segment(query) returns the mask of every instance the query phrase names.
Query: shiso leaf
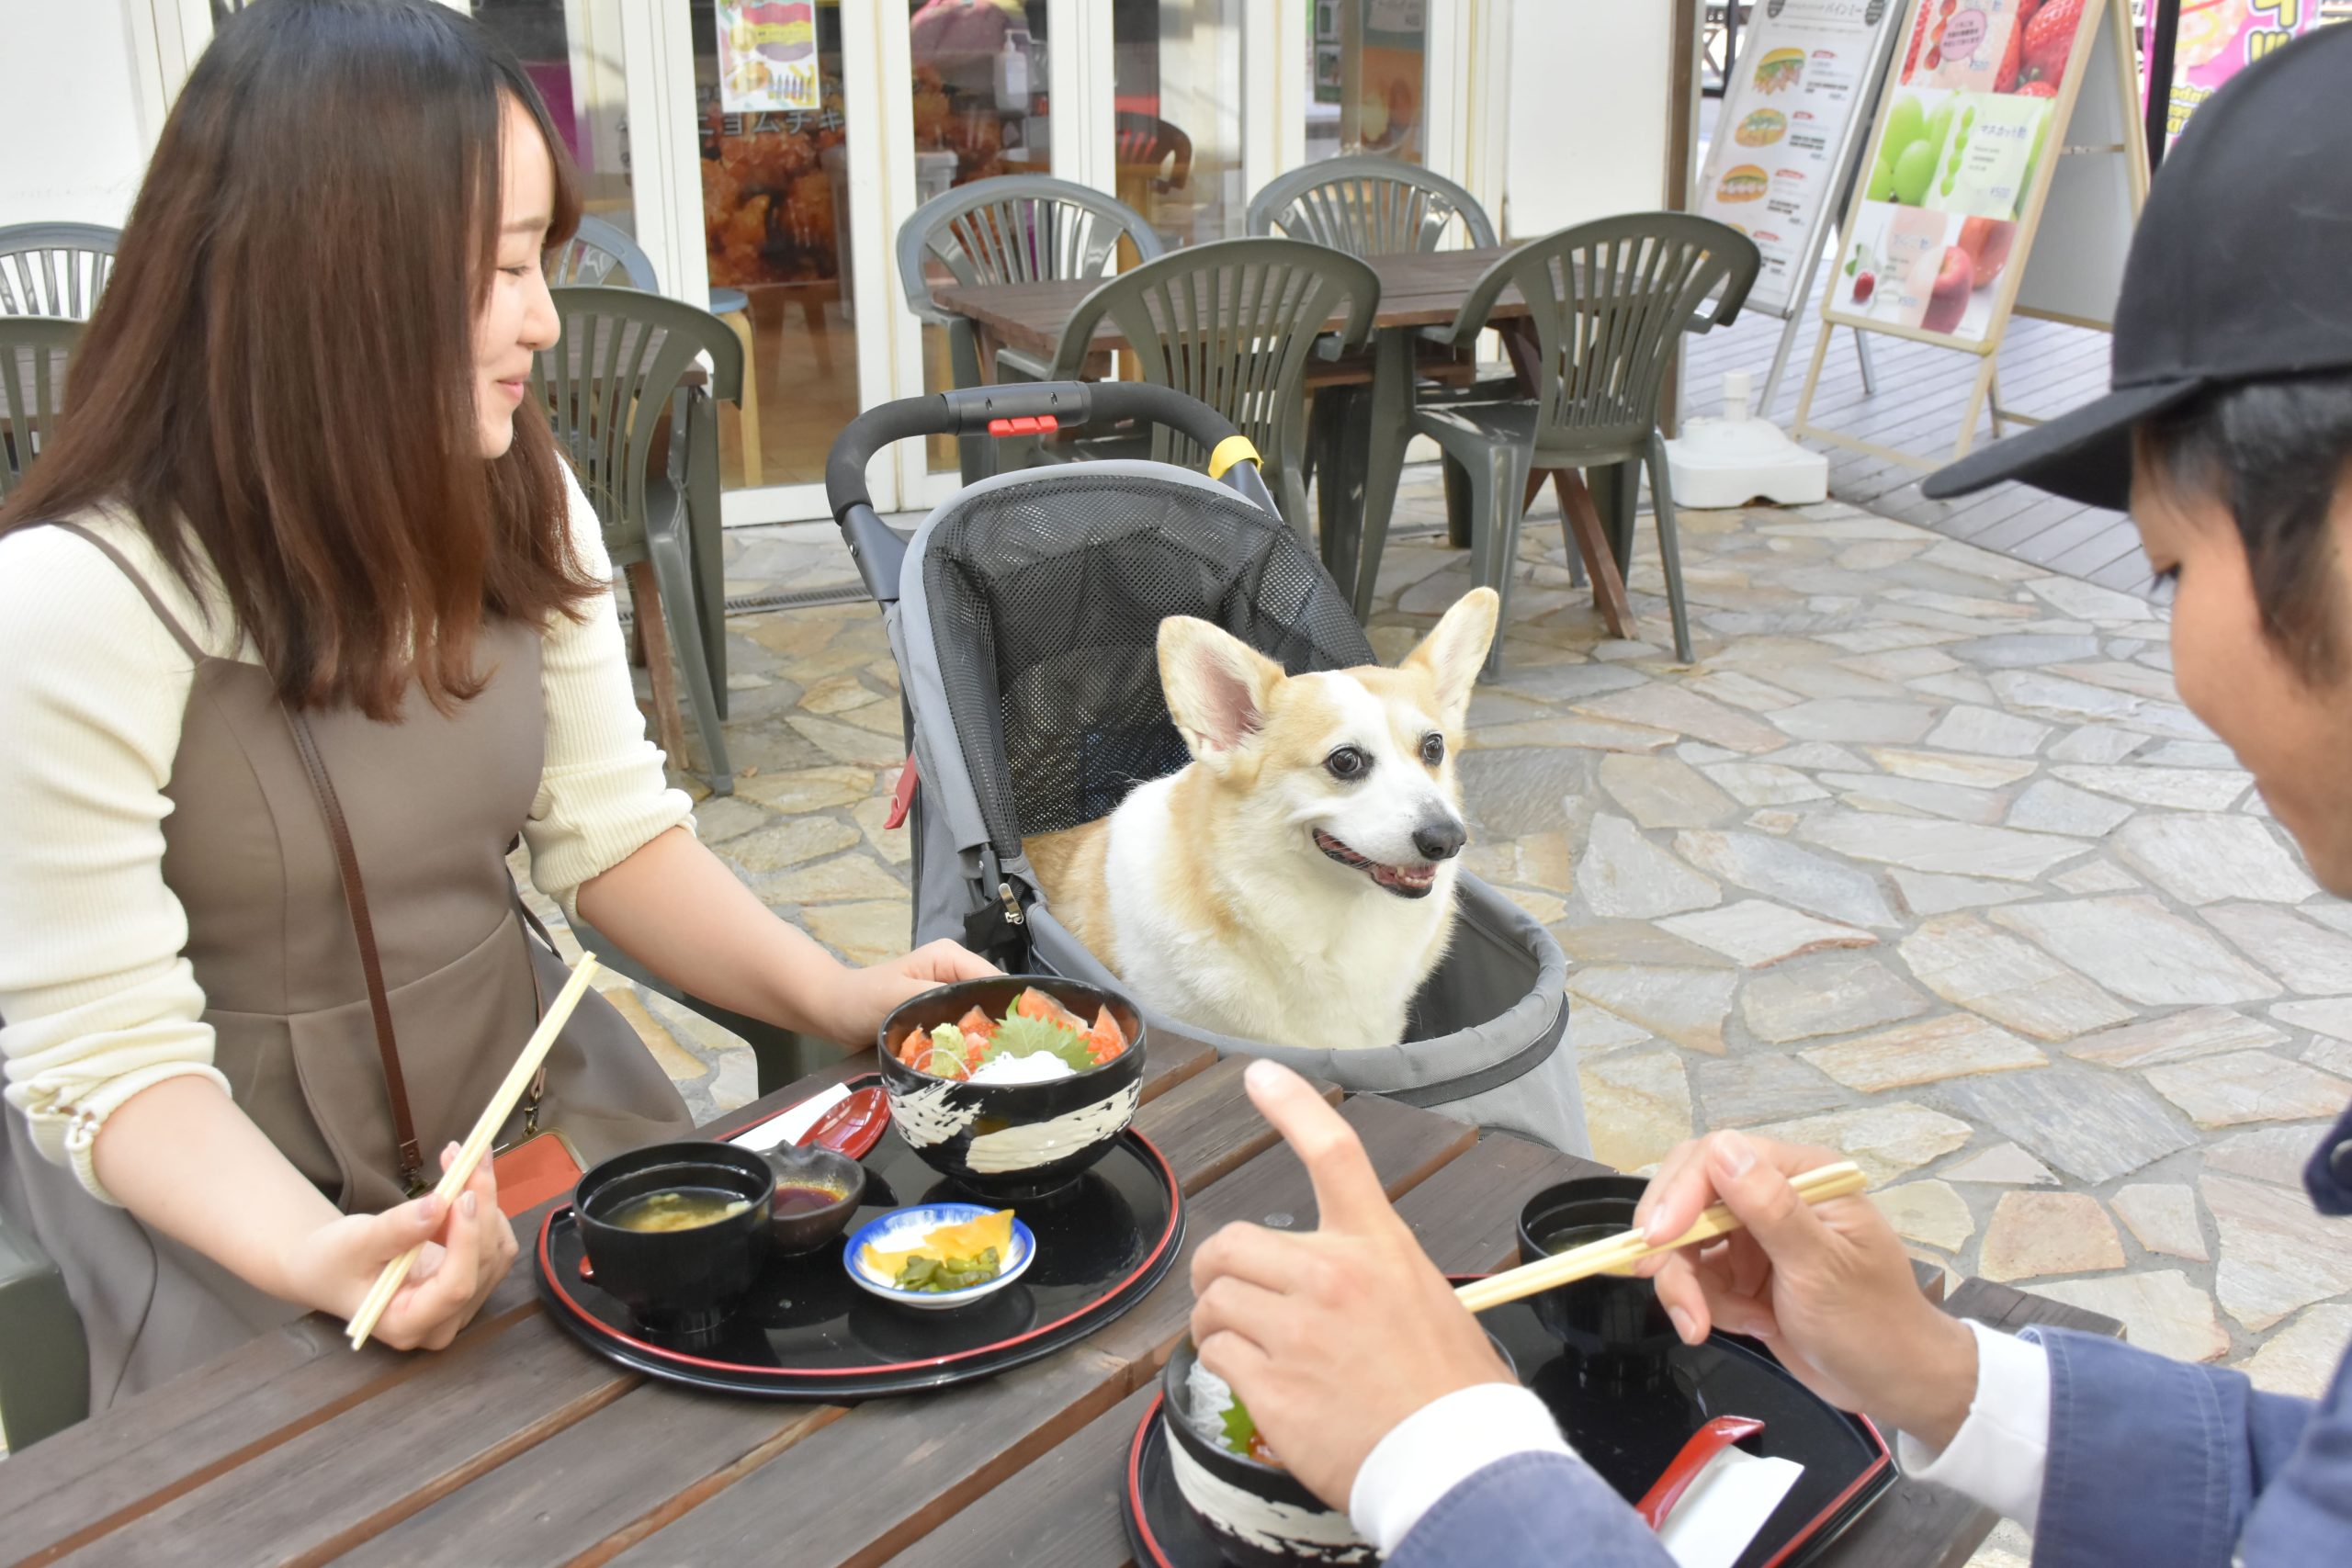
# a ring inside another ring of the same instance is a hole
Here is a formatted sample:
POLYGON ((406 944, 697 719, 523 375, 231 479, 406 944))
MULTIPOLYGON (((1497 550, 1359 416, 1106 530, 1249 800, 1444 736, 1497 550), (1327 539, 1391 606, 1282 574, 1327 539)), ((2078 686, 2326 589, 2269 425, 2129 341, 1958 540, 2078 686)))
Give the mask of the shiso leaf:
POLYGON ((1044 1052, 1058 1057, 1075 1072, 1086 1072, 1095 1065, 1084 1036, 1054 1023, 1012 1014, 1000 1025, 982 1063, 1002 1055, 1020 1057, 1044 1052))

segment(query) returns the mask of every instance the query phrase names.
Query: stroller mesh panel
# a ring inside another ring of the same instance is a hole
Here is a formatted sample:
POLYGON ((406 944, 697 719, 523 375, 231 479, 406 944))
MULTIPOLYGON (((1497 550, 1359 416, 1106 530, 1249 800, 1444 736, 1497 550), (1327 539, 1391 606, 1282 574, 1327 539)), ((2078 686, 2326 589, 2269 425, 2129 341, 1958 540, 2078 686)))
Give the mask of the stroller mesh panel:
POLYGON ((1372 649, 1338 590, 1295 531, 1239 496, 1130 473, 1114 477, 1074 471, 956 500, 934 519, 922 562, 934 648, 957 739, 991 841, 1001 857, 1018 854, 1020 839, 1079 826, 1110 813, 1134 786, 1180 769, 1188 755, 1167 713, 1156 663, 1157 626, 1170 614, 1209 618, 1295 673, 1372 662, 1372 649))

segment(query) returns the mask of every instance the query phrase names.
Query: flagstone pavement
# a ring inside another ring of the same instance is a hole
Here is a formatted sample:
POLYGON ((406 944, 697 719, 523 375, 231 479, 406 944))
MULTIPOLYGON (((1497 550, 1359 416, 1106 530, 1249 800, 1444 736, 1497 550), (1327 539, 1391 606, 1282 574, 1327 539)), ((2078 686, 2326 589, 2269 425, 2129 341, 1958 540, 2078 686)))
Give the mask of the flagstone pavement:
MULTIPOLYGON (((2231 754, 2177 701, 2161 607, 1841 505, 1681 514, 1698 663, 1673 662, 1654 546, 1645 536, 1631 586, 1644 641, 1610 641, 1568 572, 1549 501, 1528 522, 1506 632, 1507 674, 1478 693, 1462 774, 1474 835, 1466 863, 1546 923, 1571 956, 1572 1028, 1596 1156, 1640 1170, 1694 1131, 1728 1126, 1843 1147, 1871 1173, 1879 1201, 1918 1255, 2120 1317, 2134 1342, 2180 1357, 2243 1366, 2265 1387, 2314 1393, 2352 1333, 2352 1229, 2318 1222, 2298 1184, 2301 1163, 2352 1091, 2352 907, 2321 893, 2231 754)), ((699 830, 769 904, 851 961, 901 952, 909 931, 904 837, 881 827, 902 751, 896 674, 875 610, 855 604, 740 617, 729 623, 736 795, 700 804, 699 830)), ((1443 548, 1434 474, 1413 472, 1384 567, 1372 640, 1393 660, 1470 584, 1462 553, 1443 548)), ((749 1054, 722 1032, 653 996, 620 986, 636 1021, 699 1110, 737 1105, 753 1092, 749 1054)), ((854 581, 827 526, 730 533, 729 593, 854 581)))

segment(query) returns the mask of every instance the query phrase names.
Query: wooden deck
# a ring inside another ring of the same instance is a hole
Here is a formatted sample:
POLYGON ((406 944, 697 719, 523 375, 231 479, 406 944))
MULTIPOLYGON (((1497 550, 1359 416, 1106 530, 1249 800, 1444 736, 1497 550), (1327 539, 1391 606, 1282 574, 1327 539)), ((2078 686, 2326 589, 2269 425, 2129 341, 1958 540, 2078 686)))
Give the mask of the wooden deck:
MULTIPOLYGON (((2126 515, 2068 502, 2018 485, 2004 485, 1947 503, 1927 500, 1918 490, 1921 471, 1829 446, 1833 498, 2122 592, 2146 593, 2152 586, 2150 568, 2126 515)), ((1973 356, 1883 334, 1871 335, 1876 393, 1864 393, 1849 330, 1840 328, 1825 364, 1812 414, 1813 422, 1878 444, 1926 453, 1948 453, 1956 436, 1960 407, 1978 364, 1973 356)), ((2018 316, 2012 321, 1999 355, 1999 387, 2004 406, 2043 417, 2078 405, 2106 389, 2109 338, 2103 333, 2018 316)), ((1761 386, 1784 324, 1779 319, 1758 314, 1690 342, 1685 379, 1691 412, 1709 413, 1720 405, 1721 375, 1727 370, 1750 369, 1761 386)), ((1770 416, 1788 427, 1820 325, 1818 294, 1805 314, 1770 416)), ((1979 442, 1991 438, 1988 418, 1979 423, 1979 442)))

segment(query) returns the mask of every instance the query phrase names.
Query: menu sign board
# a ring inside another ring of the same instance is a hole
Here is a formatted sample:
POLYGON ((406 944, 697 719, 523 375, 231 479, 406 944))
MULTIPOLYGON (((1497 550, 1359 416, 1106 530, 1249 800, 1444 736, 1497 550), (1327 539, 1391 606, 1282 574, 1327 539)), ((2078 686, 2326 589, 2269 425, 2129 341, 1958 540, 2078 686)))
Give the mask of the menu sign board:
POLYGON ((1849 126, 1870 100, 1881 36, 1900 0, 1765 0, 1747 25, 1742 54, 1730 73, 1697 196, 1696 211, 1738 229, 1758 244, 1763 263, 1748 305, 1785 317, 1795 306, 1837 190, 1849 126))
POLYGON ((1913 0, 1906 40, 1882 112, 1827 305, 1828 318, 1858 325, 1883 326, 1979 350, 1993 331, 2000 278, 2024 253, 2017 235, 2046 154, 2069 66, 2078 51, 2086 56, 2100 8, 2090 0, 1913 0))
POLYGON ((720 100, 729 114, 816 110, 822 107, 813 0, 716 0, 716 21, 720 100))

